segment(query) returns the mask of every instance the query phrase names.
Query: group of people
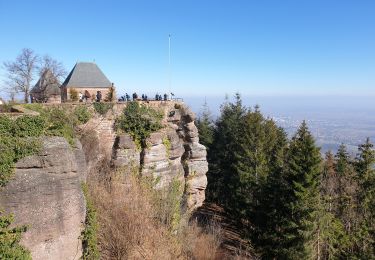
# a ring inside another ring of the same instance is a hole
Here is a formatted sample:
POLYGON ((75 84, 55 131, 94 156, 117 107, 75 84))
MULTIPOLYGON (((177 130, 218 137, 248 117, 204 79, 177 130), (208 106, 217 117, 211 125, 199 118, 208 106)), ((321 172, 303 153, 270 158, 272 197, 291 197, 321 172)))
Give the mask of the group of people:
MULTIPOLYGON (((83 95, 82 92, 79 92, 79 102, 87 102, 88 99, 92 98, 94 99, 86 89, 83 95)), ((97 91, 96 96, 95 94, 95 98, 96 102, 101 102, 102 99, 102 95, 101 91, 97 91)))
MULTIPOLYGON (((91 98, 97 102, 101 102, 102 100, 102 95, 101 91, 97 91, 96 95, 92 95, 92 97, 90 94, 86 89, 84 93, 80 92, 79 93, 79 101, 82 102, 87 102, 87 100, 91 98)), ((160 94, 156 93, 154 101, 171 101, 174 95, 172 92, 169 96, 166 92, 163 96, 160 94)), ((142 94, 140 98, 136 92, 135 91, 132 95, 132 100, 135 101, 148 101, 150 100, 146 94, 142 94)), ((131 101, 131 97, 127 92, 126 94, 122 96, 117 100, 121 102, 130 101, 131 101)))
MULTIPOLYGON (((166 92, 163 96, 157 93, 156 93, 154 101, 167 101, 171 100, 171 98, 175 95, 172 93, 170 93, 170 97, 166 92)), ((147 95, 146 94, 142 94, 140 98, 136 92, 135 91, 132 95, 132 99, 133 101, 140 100, 145 101, 149 101, 149 99, 147 95)), ((131 101, 130 95, 127 92, 126 94, 122 96, 117 100, 120 101, 131 101)))

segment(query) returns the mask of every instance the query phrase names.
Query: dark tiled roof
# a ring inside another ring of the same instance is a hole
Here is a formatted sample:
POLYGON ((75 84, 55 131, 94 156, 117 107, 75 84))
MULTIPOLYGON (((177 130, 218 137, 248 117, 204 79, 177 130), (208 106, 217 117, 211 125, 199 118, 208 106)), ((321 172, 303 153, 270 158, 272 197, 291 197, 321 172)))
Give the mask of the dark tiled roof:
POLYGON ((37 94, 43 92, 44 92, 44 94, 48 96, 51 95, 60 95, 60 86, 59 82, 56 78, 51 72, 50 70, 46 70, 41 76, 38 81, 32 89, 31 88, 30 94, 37 94))
POLYGON ((100 88, 111 87, 111 83, 108 79, 100 69, 95 63, 87 62, 80 62, 75 65, 62 85, 62 86, 66 87, 83 88, 91 87, 89 88, 100 88))

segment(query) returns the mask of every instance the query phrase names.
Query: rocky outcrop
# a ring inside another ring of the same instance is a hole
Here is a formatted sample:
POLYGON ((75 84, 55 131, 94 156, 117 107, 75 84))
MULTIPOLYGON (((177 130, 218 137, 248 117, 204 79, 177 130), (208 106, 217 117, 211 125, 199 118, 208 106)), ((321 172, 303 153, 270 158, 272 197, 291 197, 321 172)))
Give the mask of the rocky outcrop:
POLYGON ((42 151, 37 155, 27 157, 17 162, 14 177, 0 192, 0 208, 15 215, 15 225, 27 225, 28 229, 22 238, 21 243, 31 251, 33 259, 79 259, 82 253, 80 236, 85 217, 85 201, 81 189, 81 183, 86 177, 86 166, 85 157, 80 144, 77 140, 76 145, 73 149, 63 137, 49 137, 44 139, 42 151))
POLYGON ((185 183, 184 174, 184 170, 181 163, 181 158, 184 152, 182 141, 178 137, 175 131, 168 130, 164 129, 164 131, 154 133, 146 140, 147 148, 142 151, 142 175, 152 175, 157 180, 156 184, 156 188, 168 187, 172 180, 179 180, 183 184, 185 183))
POLYGON ((129 134, 122 134, 118 136, 117 136, 113 147, 112 164, 116 167, 127 167, 129 171, 135 168, 139 168, 140 164, 140 149, 138 148, 137 147, 132 138, 129 134))
POLYGON ((185 174, 186 183, 185 186, 185 194, 187 206, 190 210, 201 206, 205 198, 205 191, 207 184, 207 179, 206 174, 208 170, 208 163, 206 158, 207 154, 205 146, 199 144, 199 137, 198 130, 194 123, 195 115, 188 107, 182 106, 181 120, 177 123, 179 132, 184 141, 185 152, 183 156, 183 163, 185 174))
POLYGON ((205 198, 205 191, 207 184, 206 172, 208 171, 208 164, 206 158, 206 149, 203 145, 199 144, 199 137, 198 130, 194 123, 195 115, 189 108, 181 103, 172 104, 164 107, 165 117, 163 120, 165 127, 157 132, 151 134, 146 141, 146 149, 137 148, 132 139, 128 134, 124 134, 117 136, 113 152, 112 162, 116 167, 140 166, 142 175, 151 176, 156 180, 156 188, 168 187, 172 180, 179 180, 185 187, 184 196, 186 205, 188 210, 192 210, 202 205, 205 198))

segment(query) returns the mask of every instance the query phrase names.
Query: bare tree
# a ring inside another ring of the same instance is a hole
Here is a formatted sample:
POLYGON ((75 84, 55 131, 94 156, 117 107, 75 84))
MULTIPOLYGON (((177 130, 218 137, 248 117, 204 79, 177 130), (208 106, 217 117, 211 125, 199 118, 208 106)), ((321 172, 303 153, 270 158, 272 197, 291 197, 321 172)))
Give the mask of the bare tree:
POLYGON ((17 56, 16 60, 12 62, 8 61, 9 62, 4 62, 4 66, 7 72, 7 76, 8 80, 6 82, 8 86, 7 88, 8 92, 12 95, 16 93, 24 93, 24 102, 28 104, 29 98, 30 85, 33 79, 34 73, 37 69, 38 57, 31 49, 26 48, 22 50, 21 55, 17 56))
POLYGON ((65 77, 66 73, 66 71, 62 63, 54 59, 48 55, 45 55, 42 59, 39 68, 39 72, 40 76, 47 71, 50 71, 56 79, 61 80, 65 77))
POLYGON ((65 77, 66 73, 66 71, 61 63, 47 55, 45 55, 41 60, 40 64, 38 68, 40 77, 38 84, 39 99, 41 99, 41 101, 46 101, 48 98, 48 90, 49 90, 55 85, 60 85, 61 80, 65 77))

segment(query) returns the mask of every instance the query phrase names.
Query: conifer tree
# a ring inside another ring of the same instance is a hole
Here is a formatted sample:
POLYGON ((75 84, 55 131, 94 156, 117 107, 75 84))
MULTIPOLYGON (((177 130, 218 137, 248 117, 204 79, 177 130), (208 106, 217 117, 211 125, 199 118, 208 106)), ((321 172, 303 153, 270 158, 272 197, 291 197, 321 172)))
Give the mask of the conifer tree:
POLYGON ((264 118, 260 111, 258 106, 255 106, 254 111, 250 111, 245 115, 244 120, 242 139, 240 149, 236 152, 237 158, 236 173, 239 177, 237 193, 237 202, 241 204, 241 209, 239 213, 244 217, 251 220, 255 225, 258 220, 262 222, 264 218, 260 213, 264 205, 260 202, 269 194, 264 194, 264 190, 266 185, 269 174, 273 172, 279 172, 283 165, 284 150, 286 146, 286 135, 284 131, 276 126, 272 120, 264 118))
POLYGON ((202 111, 199 116, 196 122, 197 128, 198 128, 199 136, 200 143, 206 146, 207 150, 209 150, 211 145, 213 141, 214 128, 212 118, 212 116, 207 103, 206 100, 204 104, 203 103, 202 111))
MULTIPOLYGON (((335 169, 338 179, 337 202, 337 208, 336 215, 338 219, 342 222, 347 238, 353 238, 355 231, 358 227, 357 208, 357 198, 358 188, 355 170, 354 171, 353 163, 348 153, 345 145, 341 144, 335 156, 335 169)), ((353 255, 355 239, 348 239, 346 243, 342 244, 341 249, 340 255, 345 258, 353 255)))
POLYGON ((348 244, 348 239, 342 221, 337 217, 339 201, 340 178, 336 170, 336 162, 333 154, 329 150, 326 155, 322 177, 321 190, 321 197, 319 201, 320 208, 318 220, 318 230, 319 234, 315 249, 315 253, 325 259, 337 259, 348 244))
POLYGON ((287 165, 285 179, 288 188, 284 196, 284 200, 287 210, 286 214, 289 214, 289 218, 280 226, 284 229, 283 238, 285 247, 284 248, 285 257, 289 259, 303 259, 314 258, 316 252, 320 252, 316 249, 316 244, 320 239, 318 219, 320 215, 320 177, 321 171, 320 167, 321 159, 319 148, 316 147, 315 142, 304 121, 291 141, 290 144, 287 157, 287 165))
POLYGON ((326 153, 322 178, 322 184, 321 182, 323 200, 324 200, 328 207, 326 210, 331 213, 335 214, 337 212, 338 200, 339 180, 335 167, 335 161, 334 156, 331 151, 330 151, 326 153))
POLYGON ((375 153, 373 148, 373 144, 371 144, 369 138, 367 138, 365 143, 359 146, 356 161, 356 169, 358 176, 358 186, 359 184, 358 200, 359 204, 357 208, 358 212, 357 216, 360 221, 359 227, 356 235, 356 239, 358 250, 358 257, 364 259, 375 259, 375 171, 374 167, 375 163, 375 153))
POLYGON ((259 110, 259 107, 255 107, 255 112, 250 111, 244 116, 243 121, 242 133, 240 137, 240 145, 235 152, 236 158, 235 173, 238 177, 237 186, 235 190, 236 213, 243 218, 252 218, 251 216, 255 206, 258 204, 257 199, 259 193, 260 193, 269 172, 267 162, 265 151, 265 142, 266 138, 265 124, 265 120, 259 110))
MULTIPOLYGON (((265 183, 261 189, 257 197, 258 203, 254 208, 253 216, 251 220, 253 229, 249 232, 251 236, 253 244, 257 247, 258 251, 264 259, 282 258, 285 254, 285 239, 283 239, 284 231, 283 227, 289 218, 287 205, 285 199, 286 195, 289 191, 284 176, 285 153, 287 142, 286 133, 280 128, 267 127, 266 134, 271 139, 267 142, 266 149, 269 172, 265 183), (270 149, 270 142, 274 143, 273 149, 270 149), (271 134, 274 131, 276 135, 271 134)), ((267 121, 267 124, 274 125, 274 121, 267 121)))
POLYGON ((236 160, 235 151, 239 150, 240 142, 240 137, 242 134, 242 121, 243 117, 246 112, 246 108, 242 104, 241 96, 237 93, 235 97, 235 103, 226 102, 221 108, 221 114, 219 118, 216 122, 216 126, 214 130, 213 143, 208 154, 209 166, 209 170, 207 174, 208 182, 207 191, 208 199, 219 203, 229 209, 233 208, 233 204, 235 199, 233 195, 238 181, 234 173, 235 171, 236 160))

